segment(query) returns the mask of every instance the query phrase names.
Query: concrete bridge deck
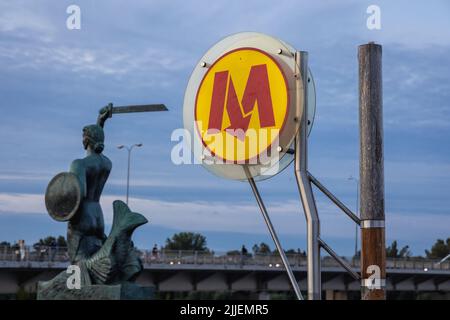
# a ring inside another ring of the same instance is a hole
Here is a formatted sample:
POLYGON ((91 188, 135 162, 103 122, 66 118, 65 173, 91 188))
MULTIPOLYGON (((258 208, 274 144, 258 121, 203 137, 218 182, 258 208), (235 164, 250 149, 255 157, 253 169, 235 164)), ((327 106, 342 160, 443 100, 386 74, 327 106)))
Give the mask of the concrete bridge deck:
MULTIPOLYGON (((237 254, 189 252, 183 251, 162 252, 155 256, 149 251, 141 250, 144 269, 137 282, 144 285, 153 285, 161 292, 210 291, 286 292, 291 290, 288 279, 281 264, 281 260, 277 254, 244 256, 237 254)), ((67 253, 64 249, 43 248, 20 253, 16 250, 0 252, 0 294, 16 293, 21 287, 28 291, 35 292, 37 281, 50 279, 60 272, 66 269, 69 264, 67 253)), ((446 261, 440 264, 436 261, 423 259, 387 259, 387 290, 396 291, 433 291, 450 292, 450 262, 446 261)), ((360 283, 352 278, 333 258, 326 256, 322 258, 322 288, 330 299, 337 293, 344 294, 349 291, 360 291, 360 283)), ((288 258, 301 288, 306 290, 306 257, 300 254, 289 254, 288 258)), ((359 272, 359 259, 346 258, 356 272, 359 272)))

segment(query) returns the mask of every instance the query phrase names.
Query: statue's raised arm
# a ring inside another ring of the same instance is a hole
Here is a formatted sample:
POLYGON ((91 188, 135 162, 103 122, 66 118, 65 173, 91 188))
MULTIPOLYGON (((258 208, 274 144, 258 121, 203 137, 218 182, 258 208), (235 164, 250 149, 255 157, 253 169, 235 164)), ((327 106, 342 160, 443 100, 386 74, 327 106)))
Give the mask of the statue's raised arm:
POLYGON ((110 103, 108 105, 104 107, 99 110, 99 114, 97 118, 97 125, 98 125, 103 128, 104 128, 104 124, 107 119, 112 117, 113 105, 114 104, 110 103))

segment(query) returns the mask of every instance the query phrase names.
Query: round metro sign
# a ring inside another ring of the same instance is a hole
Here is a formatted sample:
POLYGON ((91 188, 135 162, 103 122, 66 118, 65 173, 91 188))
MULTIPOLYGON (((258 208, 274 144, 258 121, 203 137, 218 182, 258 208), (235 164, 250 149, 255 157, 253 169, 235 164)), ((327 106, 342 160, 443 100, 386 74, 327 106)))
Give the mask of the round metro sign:
MULTIPOLYGON (((291 151, 294 138, 298 128, 297 120, 301 117, 303 110, 298 110, 296 104, 294 48, 275 38, 259 33, 246 32, 230 36, 217 43, 204 55, 193 71, 186 90, 183 109, 184 125, 191 135, 190 146, 196 160, 204 165, 206 169, 219 176, 237 180, 248 180, 243 166, 247 167, 252 177, 260 180, 271 177, 281 171, 292 162, 293 156, 291 151)), ((310 130, 313 122, 315 107, 315 92, 312 74, 308 72, 308 98, 307 113, 310 130)))
POLYGON ((228 162, 239 163, 247 163, 252 159, 258 158, 262 152, 266 151, 278 138, 288 115, 289 101, 289 88, 283 71, 277 62, 268 54, 258 49, 252 48, 239 48, 226 53, 214 62, 205 75, 198 89, 195 104, 195 119, 197 130, 205 147, 214 155, 228 162))

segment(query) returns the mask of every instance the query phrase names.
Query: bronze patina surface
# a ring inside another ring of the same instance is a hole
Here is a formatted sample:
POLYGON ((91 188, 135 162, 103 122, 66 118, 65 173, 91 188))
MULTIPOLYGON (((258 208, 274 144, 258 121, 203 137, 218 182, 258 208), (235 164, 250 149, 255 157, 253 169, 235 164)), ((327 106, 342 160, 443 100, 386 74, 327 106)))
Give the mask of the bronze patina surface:
POLYGON ((50 182, 46 190, 45 197, 45 205, 50 216, 57 221, 69 221, 75 214, 77 212, 81 202, 81 188, 79 180, 75 174, 68 172, 63 172, 56 175, 50 182))
POLYGON ((104 217, 100 202, 101 195, 112 168, 112 162, 102 153, 104 148, 104 134, 103 127, 105 122, 111 115, 111 107, 107 107, 100 110, 97 123, 83 127, 82 142, 87 155, 83 158, 74 160, 71 164, 69 172, 58 174, 50 183, 47 189, 45 201, 50 216, 59 221, 68 221, 67 237, 68 249, 71 264, 76 266, 80 269, 79 281, 81 288, 75 289, 67 284, 70 275, 65 270, 49 282, 39 282, 38 299, 149 299, 153 296, 153 290, 142 288, 133 283, 143 268, 139 253, 135 248, 131 238, 133 233, 136 228, 148 222, 144 216, 136 212, 132 212, 124 202, 117 200, 113 202, 114 216, 111 230, 109 236, 105 235, 104 217))

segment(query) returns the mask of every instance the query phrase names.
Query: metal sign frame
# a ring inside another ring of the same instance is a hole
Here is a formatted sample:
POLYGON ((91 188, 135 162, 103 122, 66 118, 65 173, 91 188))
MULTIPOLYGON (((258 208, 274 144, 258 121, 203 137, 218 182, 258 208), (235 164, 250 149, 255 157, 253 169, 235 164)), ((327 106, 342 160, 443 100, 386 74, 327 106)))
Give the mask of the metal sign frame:
MULTIPOLYGON (((314 197, 308 176, 307 167, 308 163, 307 148, 307 142, 308 138, 307 131, 307 123, 306 112, 303 112, 298 119, 299 127, 295 141, 295 174, 307 224, 307 268, 308 298, 314 300, 321 299, 321 279, 319 238, 320 234, 320 224, 314 197)), ((308 78, 307 74, 308 66, 308 53, 304 51, 298 51, 295 53, 296 71, 296 102, 300 108, 304 108, 307 104, 308 93, 307 92, 308 88, 307 84, 308 78)))
MULTIPOLYGON (((359 280, 361 279, 360 275, 352 269, 350 265, 337 254, 320 236, 320 221, 312 188, 312 183, 329 198, 349 217, 360 226, 361 221, 356 215, 341 202, 316 179, 308 172, 308 145, 307 118, 302 113, 299 123, 299 129, 295 141, 295 175, 304 211, 307 224, 307 273, 308 295, 309 300, 321 300, 321 260, 320 249, 322 248, 340 264, 354 279, 359 280)), ((297 104, 303 103, 303 108, 307 105, 308 93, 308 86, 304 85, 309 81, 306 70, 308 70, 308 53, 304 51, 297 51, 295 54, 297 82, 297 104), (299 98, 303 94, 303 99, 299 98)))
MULTIPOLYGON (((321 280, 320 257, 320 224, 314 197, 307 169, 307 155, 308 121, 306 107, 308 104, 308 81, 310 78, 308 72, 308 53, 304 51, 296 51, 294 55, 295 59, 295 90, 296 118, 298 129, 294 141, 294 147, 295 175, 307 223, 307 269, 308 299, 313 300, 321 300, 321 280)), ((270 233, 280 255, 292 286, 299 300, 304 300, 291 268, 266 209, 255 182, 248 172, 248 167, 243 167, 247 174, 248 180, 270 233)))
MULTIPOLYGON (((283 158, 287 156, 293 157, 295 177, 307 224, 307 272, 308 300, 321 300, 321 256, 320 249, 322 248, 331 256, 354 278, 360 280, 360 275, 344 260, 337 255, 320 237, 320 221, 312 188, 313 184, 328 197, 349 217, 360 226, 361 220, 308 172, 308 138, 312 125, 311 114, 308 110, 308 98, 314 99, 315 106, 315 93, 309 92, 308 87, 315 91, 313 79, 308 67, 308 51, 298 51, 280 40, 276 40, 280 43, 282 49, 278 49, 278 55, 285 55, 295 62, 293 75, 295 79, 291 80, 295 85, 291 98, 295 98, 294 105, 295 115, 294 119, 296 128, 293 140, 283 158)), ((247 180, 251 188, 273 241, 279 253, 290 282, 298 299, 304 300, 297 281, 277 235, 261 196, 258 190, 256 182, 258 176, 254 176, 251 166, 242 163, 238 168, 243 170, 243 181, 247 180)), ((185 107, 192 99, 189 88, 199 81, 198 67, 207 68, 211 61, 205 62, 205 57, 214 58, 219 56, 218 48, 214 46, 204 56, 201 63, 194 70, 188 85, 185 96, 185 107)), ((253 36, 262 35, 254 33, 235 34, 224 39, 222 45, 226 44, 227 50, 239 47, 253 36), (239 43, 233 43, 230 48, 231 43, 242 36, 239 43)), ((191 117, 184 107, 184 117, 185 127, 190 128, 191 117)), ((226 178, 234 179, 228 175, 217 174, 226 178)), ((286 162, 283 167, 290 164, 292 160, 286 162)), ((232 164, 232 168, 236 169, 237 164, 232 164)), ((206 168, 211 172, 218 173, 206 168)))
MULTIPOLYGON (((298 127, 295 119, 295 80, 294 76, 295 71, 294 48, 281 40, 264 34, 253 32, 242 32, 225 37, 211 47, 201 58, 194 68, 187 85, 184 98, 183 117, 184 128, 189 132, 191 138, 187 141, 193 153, 196 163, 201 163, 209 171, 217 176, 228 179, 246 182, 247 177, 242 164, 227 163, 225 166, 220 159, 203 147, 203 143, 195 127, 195 105, 199 87, 211 67, 228 52, 246 48, 258 49, 269 55, 279 66, 284 75, 288 80, 289 90, 289 111, 286 115, 284 128, 279 135, 279 147, 269 151, 268 163, 249 164, 248 168, 255 181, 265 180, 282 171, 293 162, 293 151, 295 131, 298 127)), ((308 70, 309 76, 311 80, 308 84, 310 88, 309 93, 309 103, 307 107, 308 119, 308 134, 311 130, 314 122, 315 108, 315 89, 312 73, 308 70)))
MULTIPOLYGON (((359 226, 362 221, 347 207, 340 201, 315 178, 308 172, 308 121, 306 107, 308 104, 308 82, 311 80, 308 72, 308 52, 302 51, 296 51, 294 55, 296 64, 296 100, 298 128, 294 142, 294 169, 298 188, 307 224, 307 287, 309 300, 320 300, 322 291, 321 282, 321 254, 320 249, 322 248, 331 256, 356 280, 360 281, 361 276, 326 243, 320 236, 320 220, 312 187, 313 184, 321 191, 351 219, 359 226)), ((298 299, 302 300, 303 298, 297 282, 288 262, 266 209, 253 179, 250 176, 248 179, 272 238, 279 252, 290 281, 296 294, 298 299)))

